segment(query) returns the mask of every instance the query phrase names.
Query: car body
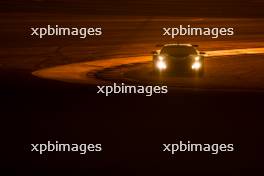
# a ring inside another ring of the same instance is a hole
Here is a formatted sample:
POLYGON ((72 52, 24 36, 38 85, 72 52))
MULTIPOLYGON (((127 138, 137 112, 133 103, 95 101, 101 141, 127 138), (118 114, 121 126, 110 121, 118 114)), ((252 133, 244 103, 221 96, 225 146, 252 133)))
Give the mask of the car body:
POLYGON ((163 47, 159 50, 153 51, 153 60, 154 70, 161 72, 167 71, 171 71, 190 72, 197 73, 201 77, 204 73, 204 54, 206 53, 201 52, 196 49, 198 47, 197 45, 185 44, 167 44, 162 46, 163 47))

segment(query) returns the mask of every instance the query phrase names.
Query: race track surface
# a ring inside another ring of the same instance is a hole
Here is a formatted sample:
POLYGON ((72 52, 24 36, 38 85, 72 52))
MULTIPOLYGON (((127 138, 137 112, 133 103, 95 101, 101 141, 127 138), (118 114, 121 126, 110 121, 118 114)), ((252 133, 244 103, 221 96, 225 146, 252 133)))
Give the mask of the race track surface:
MULTIPOLYGON (((103 38, 96 38, 88 40, 62 40, 49 38, 36 42, 32 40, 28 48, 10 48, 8 43, 0 54, 3 54, 2 64, 7 68, 12 67, 24 68, 33 70, 32 74, 41 78, 56 80, 65 82, 87 84, 91 85, 108 84, 112 82, 124 82, 145 84, 146 83, 162 83, 172 87, 185 88, 201 88, 205 89, 209 88, 220 89, 252 89, 256 90, 263 89, 263 58, 264 48, 262 30, 264 27, 264 19, 236 18, 187 18, 165 17, 134 17, 128 16, 125 18, 114 16, 110 19, 102 16, 94 16, 92 17, 84 17, 69 19, 77 25, 84 24, 88 24, 95 25, 99 22, 105 31, 103 38), (183 75, 169 76, 163 75, 161 76, 153 75, 151 71, 151 51, 160 48, 155 48, 155 44, 176 43, 174 42, 197 44, 199 45, 199 51, 206 51, 206 58, 205 77, 200 79, 183 75), (181 24, 184 25, 191 24, 198 27, 233 27, 236 35, 227 37, 221 37, 214 39, 209 37, 199 36, 190 37, 184 36, 173 39, 162 36, 162 27, 173 27, 181 24), (16 60, 17 56, 26 58, 24 60, 16 60), (8 65, 13 59, 12 66, 8 65)), ((62 25, 69 20, 62 20, 59 16, 53 19, 44 18, 43 23, 57 23, 62 25)), ((31 23, 37 20, 32 17, 31 23)), ((24 41, 18 40, 17 45, 24 41)), ((30 21, 25 21, 26 24, 30 21)))
POLYGON ((38 175, 42 173, 48 175, 59 175, 72 173, 72 175, 152 175, 258 175, 263 169, 263 140, 264 58, 264 34, 264 19, 202 18, 148 17, 122 16, 73 16, 70 12, 68 17, 49 14, 27 15, 14 13, 12 18, 4 16, 1 22, 0 34, 2 40, 0 54, 1 115, 3 123, 4 145, 2 160, 8 174, 13 171, 17 175, 38 175), (179 74, 172 75, 160 74, 152 74, 151 51, 156 49, 155 44, 176 43, 176 42, 198 44, 199 50, 207 52, 205 72, 205 76, 201 78, 179 74), (44 25, 51 24, 81 26, 102 26, 105 32, 103 37, 84 40, 73 38, 47 38, 42 40, 24 36, 30 36, 29 26, 38 26, 40 22, 44 25), (173 27, 182 24, 193 24, 197 26, 221 27, 222 26, 233 27, 237 30, 234 36, 212 39, 208 37, 182 37, 177 40, 162 36, 162 27, 173 27), (102 143, 104 147, 102 154, 90 153, 85 157, 76 153, 50 153, 41 156, 29 150, 30 144, 45 143, 49 140, 57 140, 64 143, 102 143), (174 156, 161 152, 160 148, 163 143, 174 143, 180 140, 196 143, 224 144, 233 143, 236 147, 234 152, 212 155, 208 153, 178 153, 174 156), (143 85, 150 84, 163 84, 168 86, 168 94, 148 97, 141 94, 120 94, 107 97, 103 94, 98 94, 96 85, 114 84, 112 82, 143 85))
POLYGON ((264 79, 262 67, 264 63, 263 59, 263 55, 256 55, 264 53, 264 48, 248 48, 244 49, 237 49, 210 51, 206 52, 205 69, 205 76, 202 78, 198 78, 194 76, 182 75, 157 75, 152 72, 151 56, 121 58, 104 60, 91 61, 60 66, 43 69, 33 72, 33 75, 43 78, 75 83, 81 83, 95 85, 105 84, 111 82, 124 82, 145 84, 150 83, 164 84, 171 87, 182 88, 200 88, 207 89, 211 88, 218 89, 249 89, 260 90, 264 88, 264 79))

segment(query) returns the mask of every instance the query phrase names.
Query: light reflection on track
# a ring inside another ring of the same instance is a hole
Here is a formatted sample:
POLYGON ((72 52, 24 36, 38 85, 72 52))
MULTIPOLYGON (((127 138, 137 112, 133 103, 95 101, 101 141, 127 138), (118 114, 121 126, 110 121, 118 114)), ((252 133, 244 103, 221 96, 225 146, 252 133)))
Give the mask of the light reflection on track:
POLYGON ((246 48, 244 49, 235 49, 225 50, 209 51, 205 54, 207 55, 205 56, 210 57, 223 56, 234 55, 251 54, 260 54, 264 53, 264 48, 246 48))
MULTIPOLYGON (((90 61, 84 62, 65 65, 52 67, 39 70, 33 72, 32 74, 38 77, 48 79, 57 80, 65 82, 76 83, 92 84, 96 84, 96 85, 105 83, 105 81, 96 78, 95 75, 97 72, 107 68, 117 67, 118 66, 137 63, 142 63, 146 62, 151 61, 151 56, 143 56, 139 57, 135 57, 121 58, 102 60, 90 61)), ((264 48, 246 48, 244 49, 233 49, 227 50, 207 51, 206 54, 207 58, 213 57, 221 59, 221 56, 227 56, 249 54, 260 54, 264 53, 264 48)))

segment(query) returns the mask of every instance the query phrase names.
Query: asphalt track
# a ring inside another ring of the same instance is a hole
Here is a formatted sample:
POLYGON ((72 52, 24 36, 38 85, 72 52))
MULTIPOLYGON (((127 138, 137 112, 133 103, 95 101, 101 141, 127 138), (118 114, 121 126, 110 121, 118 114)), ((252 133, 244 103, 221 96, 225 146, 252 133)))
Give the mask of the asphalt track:
MULTIPOLYGON (((264 27, 263 19, 241 18, 190 18, 168 17, 134 17, 130 16, 122 17, 112 16, 107 18, 103 16, 99 17, 91 16, 93 17, 75 17, 68 21, 75 24, 79 26, 83 24, 100 25, 105 30, 103 38, 96 38, 79 41, 75 39, 67 40, 52 38, 47 38, 43 40, 30 40, 30 44, 28 49, 20 48, 9 48, 9 43, 4 47, 8 47, 2 51, 3 58, 2 65, 13 68, 16 67, 29 69, 33 70, 32 74, 41 78, 56 80, 65 82, 86 84, 91 85, 108 84, 112 82, 124 82, 145 84, 146 83, 162 83, 174 88, 231 89, 250 89, 258 90, 263 89, 263 57, 264 50, 262 30, 264 27), (150 52, 154 49, 156 44, 173 43, 176 42, 198 44, 199 50, 207 52, 206 63, 206 70, 205 77, 200 79, 179 75, 175 77, 159 76, 154 76, 151 72, 151 56, 150 52), (163 36, 162 28, 189 24, 199 27, 233 27, 235 31, 235 36, 223 36, 216 39, 203 36, 180 36, 175 39, 163 36), (26 57, 26 62, 22 60, 17 60, 18 55, 20 57, 26 57)), ((51 20, 47 17, 43 19, 44 24, 48 24, 55 23, 63 25, 68 20, 59 16, 51 20)), ((25 24, 39 21, 32 17, 24 22, 25 24)), ((20 44, 18 38, 14 36, 15 43, 20 44)), ((18 29, 14 25, 13 30, 18 29)))
POLYGON ((8 41, 1 43, 2 48, 0 53, 1 61, 0 66, 3 70, 1 77, 1 115, 3 123, 4 145, 1 165, 9 172, 14 172, 18 175, 42 175, 67 174, 77 175, 83 173, 82 175, 216 175, 260 175, 258 171, 263 171, 263 127, 263 91, 257 92, 251 92, 193 91, 199 88, 245 90, 263 90, 263 30, 264 26, 263 19, 198 19, 191 21, 191 19, 180 20, 176 18, 143 18, 131 19, 127 17, 117 18, 107 17, 97 18, 90 16, 71 18, 54 16, 46 17, 32 16, 28 19, 20 15, 13 21, 7 18, 3 19, 2 37, 8 41), (180 75, 161 77, 152 76, 150 68, 151 52, 157 43, 172 43, 176 41, 161 37, 161 27, 192 23, 198 26, 231 26, 237 29, 236 35, 229 38, 220 38, 216 40, 202 37, 182 38, 181 42, 198 44, 201 51, 207 51, 206 68, 206 74, 204 78, 196 78, 180 75), (39 25, 40 19, 43 24, 56 24, 65 25, 70 23, 77 26, 102 24, 106 32, 102 39, 81 40, 65 38, 49 38, 42 40, 25 37, 27 26, 39 25), (149 97, 138 95, 132 96, 120 95, 107 97, 96 94, 96 84, 107 84, 124 81, 143 84, 158 84, 160 80, 170 86, 168 94, 149 97), (73 153, 49 153, 43 156, 29 151, 30 143, 45 143, 49 140, 56 140, 67 143, 104 143, 104 150, 102 154, 90 154, 86 157, 73 153), (179 140, 190 141, 197 143, 234 143, 237 150, 233 153, 222 153, 216 156, 205 153, 179 153, 175 157, 159 151, 162 143, 174 143, 179 140), (189 87, 192 91, 184 90, 170 91, 171 85, 179 88, 189 87), (30 73, 35 70, 32 74, 46 79, 39 79, 30 73), (83 84, 71 84, 67 82, 83 84))
POLYGON ((152 69, 151 56, 131 57, 91 61, 71 64, 59 66, 38 70, 32 73, 34 75, 43 78, 56 80, 73 83, 78 83, 94 85, 107 84, 111 82, 125 82, 142 84, 153 83, 161 83, 176 88, 224 89, 237 89, 244 90, 248 89, 261 90, 264 88, 264 79, 262 71, 263 60, 259 54, 264 54, 264 48, 246 48, 242 49, 234 49, 210 51, 206 52, 206 59, 205 63, 206 67, 204 78, 198 78, 194 76, 182 75, 170 76, 172 75, 156 75, 152 73, 152 69))

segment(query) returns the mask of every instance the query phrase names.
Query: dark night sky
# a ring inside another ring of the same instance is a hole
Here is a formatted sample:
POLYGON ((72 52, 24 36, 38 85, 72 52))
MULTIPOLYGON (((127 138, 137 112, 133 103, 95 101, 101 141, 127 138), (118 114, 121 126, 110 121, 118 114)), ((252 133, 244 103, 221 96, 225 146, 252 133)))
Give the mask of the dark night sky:
POLYGON ((161 15, 184 16, 204 16, 235 17, 264 17, 264 1, 262 0, 199 0, 121 0, 111 0, 113 1, 105 0, 36 0, 2 0, 0 4, 2 12, 32 12, 63 13, 80 14, 103 15, 161 15))

